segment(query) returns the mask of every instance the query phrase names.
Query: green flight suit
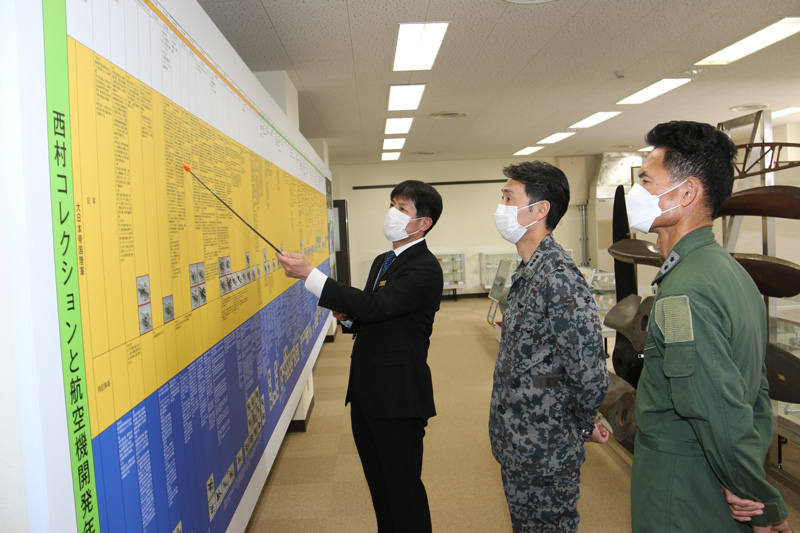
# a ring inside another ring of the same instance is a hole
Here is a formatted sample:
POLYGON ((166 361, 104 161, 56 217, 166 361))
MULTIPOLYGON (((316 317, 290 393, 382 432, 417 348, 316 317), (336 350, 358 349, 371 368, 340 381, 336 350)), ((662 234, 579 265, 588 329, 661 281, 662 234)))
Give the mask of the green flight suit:
POLYGON ((637 389, 636 412, 637 430, 631 485, 632 521, 634 533, 751 531, 751 525, 779 524, 788 514, 779 492, 767 482, 763 464, 772 436, 772 415, 764 360, 767 341, 765 307, 761 295, 747 272, 716 242, 710 226, 689 233, 676 244, 653 282, 658 284, 644 354, 644 366, 637 389), (743 525, 733 519, 720 489, 720 482, 738 496, 765 503, 764 514, 743 525))

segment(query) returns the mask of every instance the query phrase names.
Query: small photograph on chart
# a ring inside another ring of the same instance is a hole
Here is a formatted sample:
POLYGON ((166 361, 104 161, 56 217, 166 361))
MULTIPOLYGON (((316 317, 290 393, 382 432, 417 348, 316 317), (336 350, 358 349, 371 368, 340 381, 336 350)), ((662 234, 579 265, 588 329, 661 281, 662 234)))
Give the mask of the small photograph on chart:
POLYGON ((192 309, 195 309, 205 304, 206 302, 206 298, 205 285, 204 283, 191 288, 191 297, 192 309))
POLYGON ((151 298, 150 293, 149 276, 145 275, 136 278, 138 305, 142 305, 150 302, 151 298))
POLYGON ((204 264, 202 261, 194 264, 189 265, 190 283, 191 307, 193 310, 205 304, 206 300, 205 277, 204 264))
POLYGON ((190 280, 190 286, 193 287, 199 283, 197 269, 197 264, 192 264, 189 266, 190 280))
POLYGON ((164 323, 167 323, 174 319, 174 313, 173 296, 169 295, 162 299, 162 305, 163 309, 164 323))
POLYGON ((138 316, 139 320, 140 334, 146 333, 152 330, 153 324, 150 300, 151 298, 149 280, 149 276, 145 275, 136 278, 138 309, 138 316))
POLYGON ((152 304, 149 303, 139 306, 139 316, 140 334, 145 334, 153 329, 153 323, 151 309, 151 305, 152 304))

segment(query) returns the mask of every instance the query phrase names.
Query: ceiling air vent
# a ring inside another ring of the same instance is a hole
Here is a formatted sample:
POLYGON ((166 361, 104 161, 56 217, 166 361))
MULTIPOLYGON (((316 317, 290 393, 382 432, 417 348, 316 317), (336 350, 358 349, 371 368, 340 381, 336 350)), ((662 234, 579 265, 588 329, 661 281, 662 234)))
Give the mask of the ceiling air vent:
POLYGON ((436 112, 438 113, 433 113, 429 116, 435 119, 453 119, 466 117, 468 113, 454 112, 436 112))
POLYGON ((754 104, 743 104, 734 106, 729 109, 732 111, 738 112, 749 111, 756 111, 764 109, 768 107, 768 104, 752 103, 754 104))

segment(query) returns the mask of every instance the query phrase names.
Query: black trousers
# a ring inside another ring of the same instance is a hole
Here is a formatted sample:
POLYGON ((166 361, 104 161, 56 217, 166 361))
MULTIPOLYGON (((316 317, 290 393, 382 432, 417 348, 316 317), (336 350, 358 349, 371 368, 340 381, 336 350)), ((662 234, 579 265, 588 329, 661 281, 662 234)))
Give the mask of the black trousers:
POLYGON ((354 439, 370 491, 376 515, 379 533, 425 533, 431 531, 431 519, 426 491, 421 479, 423 451, 423 439, 428 420, 415 418, 399 419, 377 419, 366 416, 356 402, 351 401, 351 422, 354 439))

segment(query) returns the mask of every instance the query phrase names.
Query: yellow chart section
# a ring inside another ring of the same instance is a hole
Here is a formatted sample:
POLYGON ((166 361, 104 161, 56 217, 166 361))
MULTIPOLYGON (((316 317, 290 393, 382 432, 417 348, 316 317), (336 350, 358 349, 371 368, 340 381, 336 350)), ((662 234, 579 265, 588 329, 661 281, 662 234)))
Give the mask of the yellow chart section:
POLYGON ((97 435, 295 282, 280 272, 272 250, 182 168, 185 163, 227 203, 278 247, 305 253, 315 265, 327 260, 326 196, 226 136, 83 45, 69 37, 69 72, 80 291, 92 438, 97 435))

